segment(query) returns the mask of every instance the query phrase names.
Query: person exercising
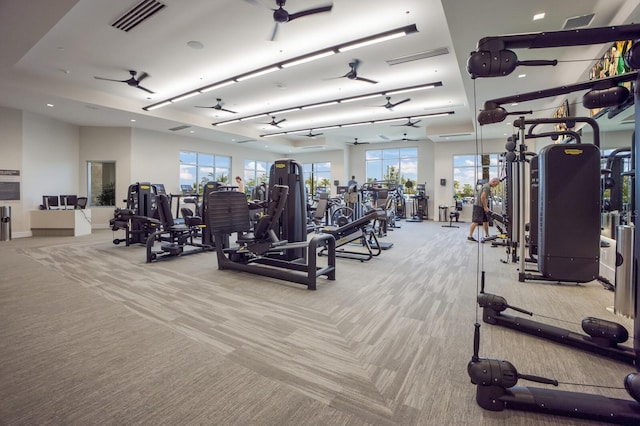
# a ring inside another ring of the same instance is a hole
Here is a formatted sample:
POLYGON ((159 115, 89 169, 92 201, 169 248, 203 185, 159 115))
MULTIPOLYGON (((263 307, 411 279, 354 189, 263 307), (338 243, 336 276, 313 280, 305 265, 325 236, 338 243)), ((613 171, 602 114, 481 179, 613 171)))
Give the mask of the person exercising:
POLYGON ((491 189, 499 184, 500 180, 494 177, 495 178, 490 179, 488 183, 482 186, 481 190, 477 193, 472 213, 472 222, 467 240, 469 241, 478 242, 473 236, 474 231, 478 225, 482 225, 485 236, 483 240, 489 237, 489 219, 488 215, 489 209, 489 201, 492 195, 491 189))

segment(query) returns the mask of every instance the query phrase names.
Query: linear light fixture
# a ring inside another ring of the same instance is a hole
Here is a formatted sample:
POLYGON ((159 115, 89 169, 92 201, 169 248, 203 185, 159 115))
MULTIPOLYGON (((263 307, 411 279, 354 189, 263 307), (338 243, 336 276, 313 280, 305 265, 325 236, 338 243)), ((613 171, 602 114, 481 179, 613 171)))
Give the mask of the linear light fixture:
MULTIPOLYGON (((260 76, 282 69, 309 62, 339 53, 382 42, 414 33, 418 32, 417 28, 415 24, 411 24, 403 27, 352 41, 324 49, 264 67, 218 82, 187 92, 204 93, 235 83, 243 81, 260 76)), ((150 111, 170 104, 182 100, 185 93, 158 103, 143 108, 143 110, 150 111)))
POLYGON ((243 81, 260 76, 276 71, 280 69, 278 66, 274 66, 264 69, 263 69, 246 74, 235 78, 235 81, 239 82, 243 81))
POLYGON ((406 36, 407 32, 403 30, 394 30, 392 32, 370 38, 366 40, 361 41, 348 44, 337 49, 340 53, 371 45, 401 37, 406 36))
POLYGON ((230 85, 235 83, 237 81, 231 80, 227 80, 229 81, 225 81, 218 83, 213 84, 200 89, 199 90, 200 93, 206 93, 213 90, 230 85))
MULTIPOLYGON (((399 121, 423 118, 432 118, 453 115, 456 111, 447 111, 445 112, 426 114, 418 116, 406 116, 388 119, 373 120, 360 122, 347 123, 321 127, 317 127, 300 129, 284 131, 273 133, 260 135, 260 137, 270 137, 309 132, 316 131, 321 131, 338 128, 344 128, 372 124, 379 124, 394 121, 399 121)), ((224 123, 228 125, 228 122, 224 123)))
POLYGON ((299 59, 294 60, 282 63, 280 68, 287 68, 312 61, 326 57, 336 54, 335 50, 328 50, 323 52, 317 53, 303 57, 299 59))
MULTIPOLYGON (((353 97, 330 100, 319 103, 303 105, 281 110, 271 111, 262 113, 248 117, 241 118, 242 121, 250 120, 251 118, 255 118, 266 115, 279 115, 296 111, 309 109, 344 103, 347 103, 382 96, 390 96, 394 94, 428 89, 442 86, 442 82, 440 81, 421 85, 402 88, 391 91, 385 91, 353 97)), ((227 120, 222 122, 212 123, 213 126, 228 124, 227 120)))
POLYGON ((178 97, 173 99, 171 102, 178 102, 200 94, 200 92, 198 91, 193 91, 195 92, 190 92, 182 95, 178 97))

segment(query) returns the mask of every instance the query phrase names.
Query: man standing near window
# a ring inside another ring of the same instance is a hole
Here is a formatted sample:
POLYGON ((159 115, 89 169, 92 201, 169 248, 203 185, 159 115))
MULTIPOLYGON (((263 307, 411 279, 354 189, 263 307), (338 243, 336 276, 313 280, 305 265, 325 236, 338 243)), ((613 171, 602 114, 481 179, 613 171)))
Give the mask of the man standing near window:
POLYGON ((473 236, 474 231, 478 225, 482 225, 485 236, 483 240, 489 237, 489 219, 488 215, 489 209, 489 201, 492 195, 491 189, 499 184, 500 180, 494 177, 487 184, 483 185, 481 189, 476 196, 475 202, 473 206, 472 222, 467 240, 469 241, 478 242, 473 236))

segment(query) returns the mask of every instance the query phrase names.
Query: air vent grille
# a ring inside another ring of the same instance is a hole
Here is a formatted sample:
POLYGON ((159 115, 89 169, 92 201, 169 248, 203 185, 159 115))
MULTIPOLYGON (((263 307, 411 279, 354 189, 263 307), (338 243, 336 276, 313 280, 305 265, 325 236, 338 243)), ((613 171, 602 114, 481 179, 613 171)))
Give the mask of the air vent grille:
POLYGON ((110 25, 113 27, 127 32, 134 28, 140 24, 165 7, 166 5, 155 0, 142 0, 118 18, 110 25))
POLYGON ((449 54, 449 51, 447 47, 438 48, 422 52, 400 57, 387 60, 386 62, 390 65, 395 65, 412 61, 428 58, 449 54))
POLYGON ((594 12, 590 14, 573 17, 567 19, 562 29, 565 30, 570 30, 572 29, 586 27, 590 25, 595 15, 594 12))
POLYGON ((168 129, 171 131, 178 131, 186 129, 192 127, 189 125, 183 125, 175 127, 168 129))

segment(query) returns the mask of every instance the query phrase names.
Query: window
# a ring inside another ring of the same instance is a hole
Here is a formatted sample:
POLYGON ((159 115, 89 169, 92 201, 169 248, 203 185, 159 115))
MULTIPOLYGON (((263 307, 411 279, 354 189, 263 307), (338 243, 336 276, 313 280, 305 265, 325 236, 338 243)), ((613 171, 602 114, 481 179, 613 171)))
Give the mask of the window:
POLYGON ((88 192, 87 194, 89 206, 115 206, 115 179, 116 175, 115 170, 115 162, 109 162, 87 161, 87 174, 88 180, 87 184, 88 192))
POLYGON ((397 182, 403 184, 410 180, 414 185, 417 181, 418 159, 418 150, 415 146, 411 148, 400 148, 376 150, 366 150, 366 177, 367 181, 388 181, 397 182))
POLYGON ((454 198, 468 202, 472 202, 475 195, 477 180, 483 179, 487 181, 493 177, 499 177, 499 154, 485 154, 476 156, 472 154, 470 155, 453 155, 453 174, 454 198))
POLYGON ((223 156, 218 156, 213 154, 190 152, 180 152, 180 185, 190 185, 200 193, 204 185, 209 181, 215 181, 223 183, 228 183, 231 169, 231 157, 223 156))
POLYGON ((313 197, 318 192, 326 192, 330 193, 331 187, 331 162, 324 162, 322 163, 314 163, 302 164, 304 180, 308 196, 313 197))
POLYGON ((262 182, 267 183, 269 178, 268 173, 270 169, 268 163, 264 161, 246 160, 244 162, 244 175, 243 179, 245 184, 245 191, 251 192, 254 187, 262 182))

